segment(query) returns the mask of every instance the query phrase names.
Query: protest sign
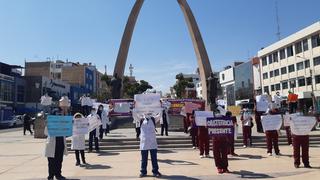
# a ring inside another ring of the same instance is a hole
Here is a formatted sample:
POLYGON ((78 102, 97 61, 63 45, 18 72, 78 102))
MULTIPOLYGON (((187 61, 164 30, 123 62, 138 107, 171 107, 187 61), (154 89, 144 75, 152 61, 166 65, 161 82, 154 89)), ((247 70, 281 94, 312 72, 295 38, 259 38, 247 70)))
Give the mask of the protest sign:
POLYGON ((75 120, 74 118, 73 129, 73 135, 77 135, 86 134, 88 133, 89 123, 87 118, 76 118, 75 120))
POLYGON ((226 136, 234 138, 234 126, 231 117, 222 116, 220 117, 213 117, 207 118, 207 124, 209 136, 216 137, 226 136))
POLYGON ((88 118, 89 125, 88 130, 90 132, 97 128, 101 125, 102 125, 102 123, 100 119, 99 119, 97 115, 93 115, 95 116, 90 116, 86 117, 88 118))
POLYGON ((132 112, 133 100, 131 99, 112 99, 108 102, 113 105, 113 108, 110 112, 109 110, 109 115, 112 116, 132 116, 132 112))
POLYGON ((160 114, 162 110, 160 100, 160 94, 138 94, 134 96, 135 104, 135 112, 139 114, 154 114, 152 115, 160 114))
POLYGON ((267 115, 265 116, 261 116, 261 120, 263 128, 264 131, 275 130, 279 130, 281 127, 282 123, 282 119, 281 115, 267 115))
MULTIPOLYGON (((182 107, 185 107, 185 103, 191 103, 199 105, 198 108, 198 110, 204 110, 205 108, 205 102, 204 100, 194 99, 168 99, 167 101, 171 103, 170 109, 169 109, 168 113, 171 115, 181 115, 181 113, 182 107)), ((192 109, 191 112, 190 111, 188 112, 183 112, 182 114, 185 115, 185 113, 190 113, 192 113, 192 109)))
POLYGON ((212 117, 213 117, 213 112, 211 111, 195 111, 195 121, 197 126, 207 126, 207 118, 212 117))
POLYGON ((268 96, 266 95, 259 95, 257 96, 256 97, 256 110, 259 111, 263 112, 267 111, 269 102, 268 96))
POLYGON ((186 113, 191 113, 195 110, 199 110, 201 106, 198 104, 190 102, 185 102, 185 109, 186 113))
POLYGON ((72 123, 73 117, 71 116, 61 116, 49 115, 47 118, 47 122, 48 136, 52 137, 63 136, 72 136, 72 130, 73 128, 72 123))
POLYGON ((298 114, 285 114, 283 117, 283 126, 285 127, 289 127, 290 126, 290 122, 293 117, 298 116, 298 114))
POLYGON ((316 122, 316 118, 315 117, 301 116, 295 116, 291 118, 290 125, 291 130, 292 134, 297 135, 308 135, 310 133, 316 122))

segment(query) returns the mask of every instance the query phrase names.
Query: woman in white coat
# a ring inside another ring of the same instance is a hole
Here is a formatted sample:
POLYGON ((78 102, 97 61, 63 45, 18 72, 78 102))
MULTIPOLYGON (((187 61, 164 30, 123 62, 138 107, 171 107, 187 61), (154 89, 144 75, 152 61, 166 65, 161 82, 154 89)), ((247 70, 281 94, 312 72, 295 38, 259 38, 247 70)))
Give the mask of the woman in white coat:
MULTIPOLYGON (((71 149, 75 151, 76 161, 76 166, 78 166, 80 165, 80 161, 79 154, 81 154, 81 157, 83 164, 87 164, 85 160, 85 151, 84 153, 85 147, 85 136, 84 134, 80 134, 78 135, 72 135, 72 140, 71 149)), ((82 114, 78 113, 77 112, 74 116, 73 120, 76 121, 80 118, 84 118, 84 116, 82 114)))
POLYGON ((161 131, 161 135, 162 137, 165 131, 165 135, 168 136, 168 131, 169 119, 168 110, 165 106, 162 111, 160 119, 161 131))
POLYGON ((110 123, 110 121, 108 115, 108 111, 105 110, 103 105, 101 105, 103 104, 99 105, 97 112, 97 114, 101 120, 102 124, 100 127, 99 132, 99 136, 100 140, 103 139, 103 135, 104 131, 106 136, 107 134, 108 126, 110 123))

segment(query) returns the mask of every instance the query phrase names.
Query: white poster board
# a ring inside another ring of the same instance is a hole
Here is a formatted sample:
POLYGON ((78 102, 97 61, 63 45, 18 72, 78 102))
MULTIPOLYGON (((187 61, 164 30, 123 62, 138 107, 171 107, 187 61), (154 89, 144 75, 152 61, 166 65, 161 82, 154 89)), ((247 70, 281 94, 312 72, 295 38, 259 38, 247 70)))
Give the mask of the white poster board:
POLYGON ((89 123, 87 118, 76 118, 75 120, 74 118, 73 125, 73 135, 76 135, 87 134, 89 129, 89 123))
POLYGON ((291 132, 295 135, 308 135, 310 133, 316 122, 316 118, 315 117, 301 116, 294 116, 296 117, 292 117, 290 123, 291 132))
POLYGON ((139 114, 154 114, 152 115, 160 114, 162 110, 160 100, 160 94, 138 94, 134 96, 135 104, 135 106, 134 111, 139 114))
POLYGON ((289 127, 290 126, 290 122, 294 116, 295 117, 299 115, 297 114, 285 114, 283 117, 283 123, 284 127, 289 127))
POLYGON ((261 116, 261 120, 263 128, 264 131, 273 130, 279 130, 281 127, 282 123, 282 119, 281 115, 267 115, 265 116, 261 116))
POLYGON ((259 111, 263 112, 267 111, 269 102, 269 99, 267 95, 259 95, 257 96, 256 97, 256 110, 259 111))
POLYGON ((211 111, 195 111, 195 121, 197 126, 207 126, 207 118, 214 117, 213 114, 213 112, 211 111))
POLYGON ((88 131, 90 132, 97 128, 101 125, 102 125, 102 123, 100 119, 95 115, 93 116, 88 116, 87 119, 88 117, 89 126, 88 131))

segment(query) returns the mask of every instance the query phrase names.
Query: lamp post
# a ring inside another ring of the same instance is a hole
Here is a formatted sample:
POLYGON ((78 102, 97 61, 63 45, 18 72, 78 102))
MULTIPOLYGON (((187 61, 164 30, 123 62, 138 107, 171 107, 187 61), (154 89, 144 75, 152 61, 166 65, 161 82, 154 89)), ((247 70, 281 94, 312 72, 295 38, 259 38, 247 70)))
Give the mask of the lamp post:
MULTIPOLYGON (((311 67, 309 67, 309 71, 311 80, 311 95, 313 108, 313 112, 314 112, 318 109, 317 106, 317 105, 314 93, 313 80, 313 73, 311 67)), ((299 56, 295 56, 298 58, 300 58, 304 60, 308 60, 307 58, 299 56)))

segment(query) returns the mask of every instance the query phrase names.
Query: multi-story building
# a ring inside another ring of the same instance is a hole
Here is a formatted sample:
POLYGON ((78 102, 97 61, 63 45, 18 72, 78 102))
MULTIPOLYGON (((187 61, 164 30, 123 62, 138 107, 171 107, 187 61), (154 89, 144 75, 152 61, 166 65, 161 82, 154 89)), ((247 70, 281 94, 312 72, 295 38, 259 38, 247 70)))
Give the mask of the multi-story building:
POLYGON ((287 96, 289 90, 290 90, 297 94, 301 105, 305 104, 309 106, 312 104, 311 95, 313 90, 316 97, 320 97, 320 22, 317 22, 265 48, 258 51, 258 57, 260 58, 261 76, 261 86, 263 91, 272 95, 279 91, 282 96, 287 96))
POLYGON ((248 62, 243 63, 234 67, 234 82, 235 104, 237 105, 241 103, 252 102, 253 100, 253 70, 252 61, 248 61, 248 62))
POLYGON ((13 65, 11 65, 0 62, 0 107, 5 106, 12 107, 17 114, 22 113, 23 110, 25 105, 25 95, 26 85, 24 80, 22 76, 21 75, 21 69, 24 67, 13 65))

